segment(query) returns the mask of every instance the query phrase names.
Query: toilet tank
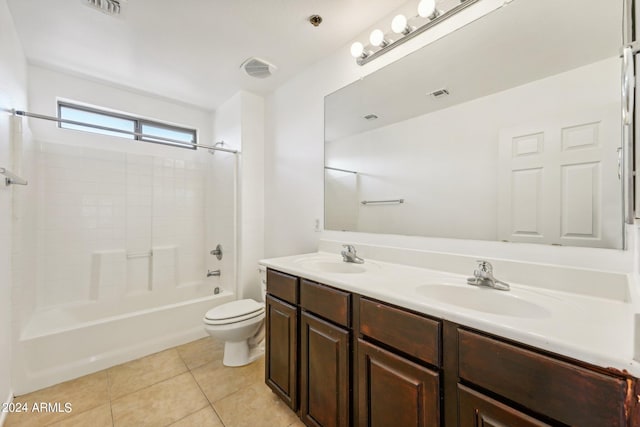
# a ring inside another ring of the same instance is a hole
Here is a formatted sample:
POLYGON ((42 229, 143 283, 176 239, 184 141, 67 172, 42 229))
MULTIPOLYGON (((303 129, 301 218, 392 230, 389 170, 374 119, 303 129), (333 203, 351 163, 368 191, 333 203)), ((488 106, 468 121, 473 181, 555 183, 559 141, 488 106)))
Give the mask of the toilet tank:
POLYGON ((260 282, 260 286, 261 298, 263 302, 266 301, 267 277, 266 271, 266 267, 261 265, 259 265, 260 282))

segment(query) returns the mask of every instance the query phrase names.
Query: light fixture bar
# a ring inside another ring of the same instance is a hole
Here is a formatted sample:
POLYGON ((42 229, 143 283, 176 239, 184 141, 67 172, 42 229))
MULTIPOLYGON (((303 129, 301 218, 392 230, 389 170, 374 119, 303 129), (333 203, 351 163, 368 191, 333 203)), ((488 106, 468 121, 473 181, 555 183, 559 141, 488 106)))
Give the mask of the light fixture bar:
POLYGON ((388 44, 376 51, 366 56, 361 56, 356 59, 357 64, 362 66, 379 57, 390 50, 408 41, 441 22, 458 13, 479 0, 462 0, 460 4, 438 15, 437 17, 394 41, 388 44))

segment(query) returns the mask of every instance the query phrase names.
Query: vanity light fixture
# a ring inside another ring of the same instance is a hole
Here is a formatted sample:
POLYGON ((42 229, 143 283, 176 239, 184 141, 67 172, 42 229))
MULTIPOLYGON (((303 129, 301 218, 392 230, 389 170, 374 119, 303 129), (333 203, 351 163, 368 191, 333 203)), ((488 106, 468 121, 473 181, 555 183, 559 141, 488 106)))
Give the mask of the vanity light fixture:
POLYGON ((351 55, 355 58, 359 60, 362 60, 368 57, 371 53, 369 52, 365 52, 363 43, 358 42, 354 42, 351 46, 351 55))
POLYGON ((391 31, 399 36, 393 36, 393 40, 388 39, 384 31, 380 29, 374 29, 370 34, 368 47, 364 45, 360 42, 354 42, 351 46, 351 55, 355 58, 358 65, 364 65, 374 59, 397 46, 420 34, 426 30, 480 0, 459 0, 455 1, 445 0, 420 0, 417 6, 417 15, 409 18, 401 14, 395 16, 391 23, 391 31), (409 23, 414 23, 415 27, 409 23))
POLYGON ((414 28, 408 25, 408 21, 405 15, 399 14, 394 17, 391 24, 392 31, 397 34, 408 35, 414 28))
POLYGON ((369 39, 371 45, 375 47, 379 47, 383 48, 389 45, 390 41, 385 38, 385 35, 382 30, 378 29, 374 29, 371 33, 369 39))
POLYGON ((439 16, 439 12, 436 8, 435 0, 421 0, 418 6, 418 14, 420 17, 427 18, 430 20, 432 20, 439 16))

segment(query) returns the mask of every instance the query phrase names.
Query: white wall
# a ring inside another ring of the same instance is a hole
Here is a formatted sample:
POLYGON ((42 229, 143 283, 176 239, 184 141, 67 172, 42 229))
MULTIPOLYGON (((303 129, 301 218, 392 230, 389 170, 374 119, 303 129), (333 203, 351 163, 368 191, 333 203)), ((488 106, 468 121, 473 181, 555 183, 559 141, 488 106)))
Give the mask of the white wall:
MULTIPOLYGON (((429 43, 503 5, 503 0, 486 0, 473 5, 438 25, 362 67, 357 65, 349 53, 351 41, 332 55, 318 62, 280 87, 267 99, 266 118, 265 192, 265 255, 269 257, 315 251, 321 234, 315 231, 315 221, 323 219, 324 101, 325 96, 429 43)), ((388 26, 392 16, 380 20, 380 25, 388 26)), ((356 40, 367 40, 369 30, 358 36, 356 40)))
MULTIPOLYGON (((318 62, 279 88, 267 100, 267 134, 265 160, 265 224, 265 255, 271 257, 316 251, 321 235, 336 239, 341 238, 356 242, 358 238, 385 242, 385 236, 369 236, 365 234, 325 232, 321 234, 314 232, 314 219, 323 217, 323 164, 324 156, 323 119, 323 97, 423 46, 451 31, 503 5, 503 1, 486 0, 471 6, 459 14, 364 66, 360 68, 349 55, 349 44, 345 46, 333 55, 318 62)), ((632 268, 632 258, 628 252, 575 248, 561 248, 558 260, 569 264, 581 258, 585 251, 592 254, 593 268, 607 268, 614 264, 628 270, 632 268)), ((490 247, 494 256, 510 257, 515 244, 453 240, 445 244, 450 252, 466 253, 470 246, 478 253, 485 247, 490 247)), ((392 241, 394 246, 437 246, 440 239, 389 236, 388 242, 392 241)), ((530 245, 517 245, 520 249, 516 251, 520 259, 526 260, 538 257, 550 248, 529 249, 530 245)), ((367 39, 365 33, 357 39, 367 39)), ((384 22, 388 23, 391 17, 387 17, 384 22)))
MULTIPOLYGON (((11 313, 13 277, 12 272, 12 243, 14 231, 12 217, 12 193, 20 191, 25 187, 5 187, 3 178, 0 187, 0 344, 0 402, 4 402, 10 397, 12 385, 11 379, 12 321, 11 313)), ((19 41, 5 0, 0 0, 0 108, 4 109, 19 108, 25 108, 27 104, 27 70, 26 61, 19 41)), ((17 171, 21 171, 20 154, 21 147, 16 142, 12 147, 12 128, 10 115, 4 112, 0 112, 0 166, 17 171)), ((5 414, 0 414, 1 425, 5 414)))
MULTIPOLYGON (((98 106, 105 109, 197 129, 200 142, 207 143, 211 138, 211 112, 206 110, 148 94, 139 93, 71 74, 37 66, 29 65, 29 102, 31 111, 41 114, 57 116, 57 103, 58 99, 98 106)), ((55 142, 71 145, 77 145, 95 148, 106 148, 116 151, 134 152, 141 154, 169 154, 177 152, 175 148, 154 144, 132 144, 125 139, 99 135, 88 136, 86 132, 74 132, 58 128, 54 122, 30 119, 30 125, 35 137, 46 142, 55 142)))
MULTIPOLYGON (((238 178, 236 195, 238 212, 237 217, 238 224, 237 279, 239 297, 259 300, 259 277, 257 267, 258 260, 264 257, 264 99, 254 94, 240 91, 216 110, 214 122, 214 141, 223 141, 232 148, 238 149, 242 152, 237 156, 238 178)), ((231 158, 231 154, 217 153, 216 156, 231 158)))
POLYGON ((260 301, 260 277, 258 271, 258 261, 264 257, 264 119, 265 113, 264 98, 248 92, 242 92, 242 153, 240 157, 241 166, 240 179, 240 187, 239 244, 241 248, 238 283, 240 296, 244 298, 250 298, 260 301))
MULTIPOLYGON (((212 194, 209 203, 212 214, 209 218, 208 225, 209 240, 212 246, 209 250, 214 249, 215 245, 221 244, 223 248, 223 260, 217 260, 214 256, 210 256, 211 269, 221 269, 220 279, 227 278, 232 279, 237 285, 238 264, 237 227, 237 199, 238 188, 237 175, 239 171, 238 157, 230 153, 216 152, 214 156, 214 167, 211 172, 213 179, 216 183, 215 190, 212 194), (226 215, 225 211, 229 208, 233 209, 236 215, 232 216, 226 215)), ((212 141, 217 142, 224 141, 224 148, 240 149, 242 140, 241 119, 241 98, 237 93, 217 109, 215 113, 212 127, 214 135, 212 141)), ((236 291, 236 288, 227 290, 236 291)))
MULTIPOLYGON (((354 228, 325 225, 327 229, 483 240, 498 240, 499 136, 501 130, 532 125, 541 126, 581 112, 613 111, 614 118, 620 108, 619 79, 619 58, 611 58, 488 96, 369 131, 328 142, 325 149, 326 162, 328 166, 358 171, 357 223, 354 228), (387 206, 361 205, 358 200, 379 200, 405 198, 405 204, 387 206)), ((353 203, 333 199, 333 194, 325 186, 326 218, 333 216, 349 218, 349 215, 339 215, 331 211, 352 210, 353 203)), ((619 223, 621 216, 621 204, 618 196, 612 200, 613 208, 605 210, 603 223, 619 223)), ((610 144, 605 152, 612 161, 607 163, 614 167, 620 139, 603 137, 602 144, 610 144)), ((613 236, 606 235, 610 243, 619 242, 620 228, 615 227, 613 236)), ((616 172, 613 168, 602 172, 614 180, 616 172)), ((345 173, 327 171, 327 175, 345 176, 345 173)))

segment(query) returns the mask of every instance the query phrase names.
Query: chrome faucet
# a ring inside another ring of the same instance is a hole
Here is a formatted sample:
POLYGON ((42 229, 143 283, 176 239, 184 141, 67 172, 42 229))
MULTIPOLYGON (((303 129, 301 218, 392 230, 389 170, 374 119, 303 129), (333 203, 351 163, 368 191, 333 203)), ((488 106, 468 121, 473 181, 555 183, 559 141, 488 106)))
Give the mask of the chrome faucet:
POLYGON ((361 258, 357 256, 355 247, 352 245, 347 244, 342 246, 347 250, 340 251, 344 262, 350 263, 363 264, 364 260, 361 258))
POLYGON ((221 276, 221 270, 219 269, 215 270, 208 270, 207 275, 207 277, 217 276, 221 276))
POLYGON ((478 286, 487 287, 499 290, 506 291, 510 290, 510 286, 506 283, 497 279, 493 275, 493 266, 487 261, 482 260, 478 260, 478 268, 474 272, 474 277, 467 279, 467 283, 471 285, 478 286))

